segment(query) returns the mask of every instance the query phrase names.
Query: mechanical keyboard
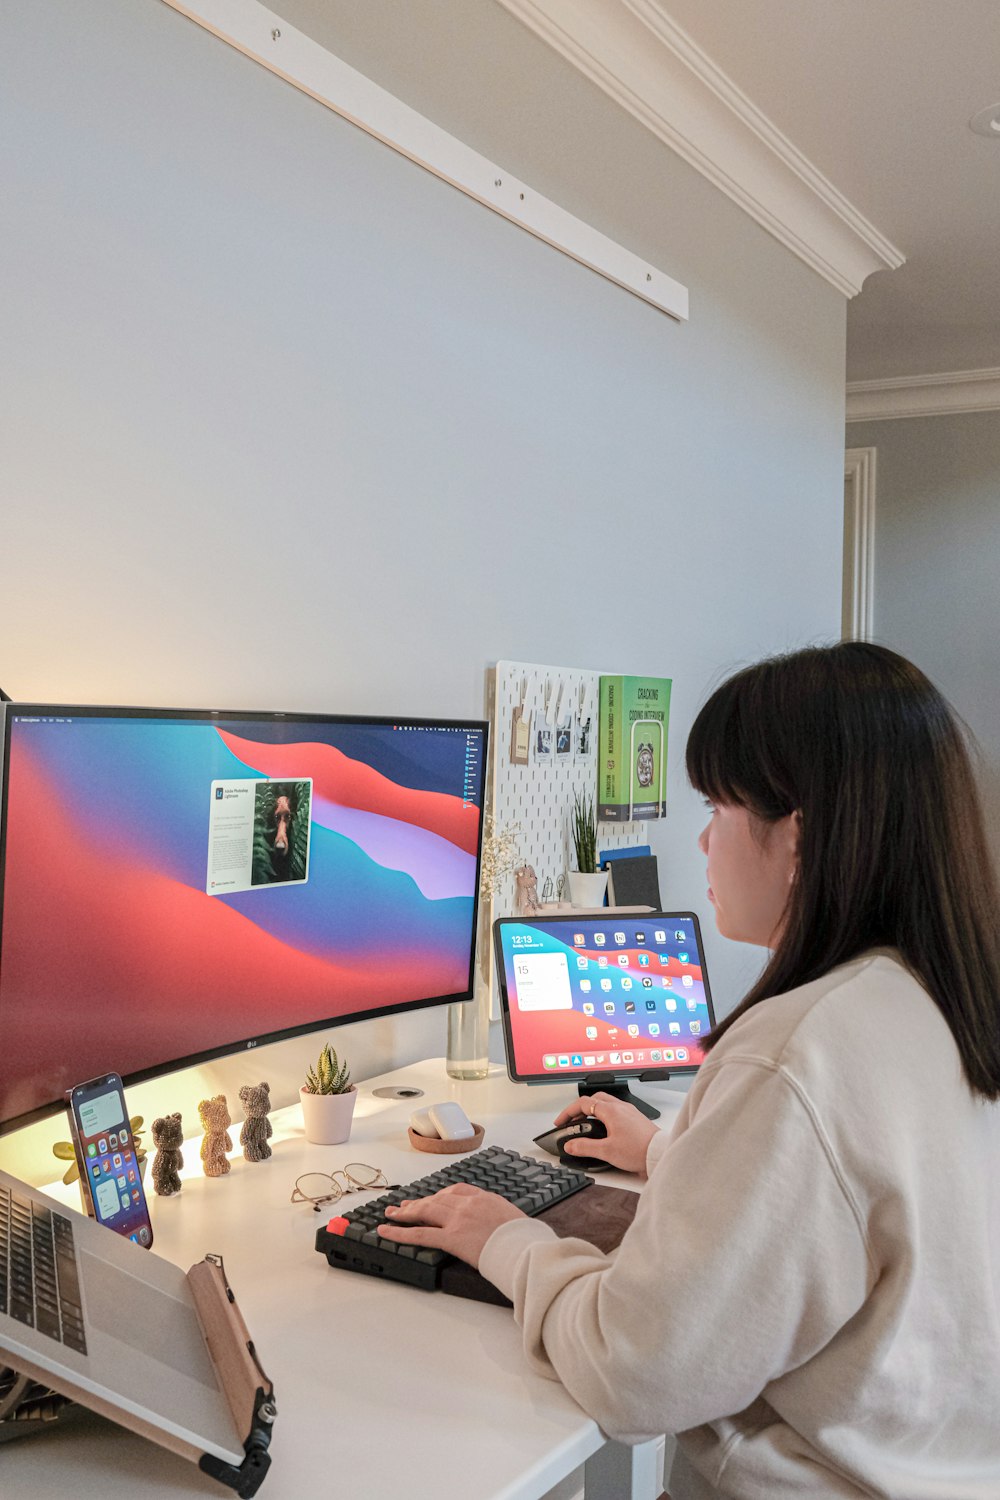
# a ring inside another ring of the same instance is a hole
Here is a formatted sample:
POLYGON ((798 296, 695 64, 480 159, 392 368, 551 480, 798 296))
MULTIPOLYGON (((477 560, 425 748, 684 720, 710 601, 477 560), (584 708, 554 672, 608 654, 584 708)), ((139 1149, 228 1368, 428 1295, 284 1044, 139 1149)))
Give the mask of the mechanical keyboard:
POLYGON ((317 1232, 315 1250, 325 1255, 331 1267, 397 1280, 426 1290, 437 1290, 444 1267, 456 1259, 444 1251, 397 1244, 377 1235, 378 1224, 386 1222, 385 1207, 431 1195, 452 1184, 467 1183, 495 1192, 531 1217, 592 1184, 592 1179, 582 1171, 525 1157, 499 1147, 489 1147, 448 1165, 425 1177, 387 1192, 354 1210, 334 1217, 317 1232))

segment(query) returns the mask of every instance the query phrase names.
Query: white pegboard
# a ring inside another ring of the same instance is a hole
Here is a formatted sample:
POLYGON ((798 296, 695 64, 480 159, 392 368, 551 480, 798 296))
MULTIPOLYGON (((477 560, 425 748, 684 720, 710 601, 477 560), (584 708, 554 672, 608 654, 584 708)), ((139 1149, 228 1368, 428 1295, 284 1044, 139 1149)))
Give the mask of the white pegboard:
MULTIPOLYGON (((574 793, 597 799, 597 735, 600 670, 501 661, 487 671, 487 711, 491 726, 491 749, 486 810, 492 813, 497 832, 517 824, 517 864, 530 864, 536 873, 540 898, 551 879, 554 894, 560 878, 576 865, 571 829, 574 793), (525 712, 531 714, 531 746, 527 765, 512 763, 511 744, 514 711, 523 701, 525 712), (555 709, 562 689, 562 721, 569 717, 572 742, 568 755, 557 754, 555 709), (537 753, 537 733, 549 698, 553 752, 542 759, 537 753), (585 750, 580 730, 590 719, 585 750)), ((598 823, 597 849, 601 850, 647 842, 648 827, 640 822, 598 823)), ((493 1020, 499 1017, 494 955, 488 925, 481 931, 477 960, 483 974, 488 974, 493 1020)), ((496 917, 513 914, 515 890, 513 873, 501 877, 491 903, 485 909, 488 924, 496 917)))
MULTIPOLYGON (((531 663, 499 661, 488 677, 488 695, 492 743, 492 810, 498 830, 517 823, 520 862, 532 865, 537 875, 540 896, 548 879, 555 888, 562 875, 576 866, 571 829, 574 794, 597 798, 597 735, 600 670, 559 667, 531 663), (513 765, 510 754, 514 711, 523 700, 526 713, 531 713, 530 755, 527 765, 513 765), (569 754, 557 754, 555 706, 561 701, 560 722, 568 722, 571 742, 569 754), (538 729, 546 719, 546 699, 550 706, 546 726, 552 734, 552 752, 544 758, 538 754, 538 729), (589 722, 586 750, 581 744, 581 728, 589 722)), ((646 825, 639 822, 598 824, 598 850, 648 842, 646 825)), ((503 879, 494 902, 494 915, 513 913, 514 883, 512 875, 503 879)))

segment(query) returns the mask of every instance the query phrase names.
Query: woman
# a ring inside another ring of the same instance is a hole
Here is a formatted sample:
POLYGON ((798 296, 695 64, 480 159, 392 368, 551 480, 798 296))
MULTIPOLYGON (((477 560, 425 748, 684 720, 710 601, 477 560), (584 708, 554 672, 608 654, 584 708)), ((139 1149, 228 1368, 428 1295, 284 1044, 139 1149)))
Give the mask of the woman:
POLYGON ((668 1139, 631 1107, 599 1094, 558 1117, 593 1111, 608 1126, 607 1140, 582 1142, 580 1150, 649 1176, 634 1223, 614 1256, 556 1236, 490 1195, 459 1187, 397 1212, 387 1237, 443 1247, 471 1262, 512 1298, 532 1364, 557 1376, 609 1434, 632 1441, 664 1431, 680 1433, 670 1490, 675 1500, 718 1495, 758 1500, 797 1496, 995 1499, 1000 1495, 1000 915, 967 750, 946 703, 918 669, 888 650, 859 642, 767 660, 724 683, 699 714, 687 746, 688 774, 712 811, 701 839, 719 932, 773 950, 760 980, 706 1041, 708 1053, 668 1139))

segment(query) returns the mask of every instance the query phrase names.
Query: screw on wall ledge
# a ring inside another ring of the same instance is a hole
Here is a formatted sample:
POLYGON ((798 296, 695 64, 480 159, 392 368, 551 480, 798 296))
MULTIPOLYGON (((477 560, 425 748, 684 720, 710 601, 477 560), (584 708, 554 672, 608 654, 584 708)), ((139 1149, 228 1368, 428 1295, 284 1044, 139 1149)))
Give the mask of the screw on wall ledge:
POLYGON ((280 38, 281 34, 280 29, 274 28, 271 33, 272 40, 276 41, 280 38))

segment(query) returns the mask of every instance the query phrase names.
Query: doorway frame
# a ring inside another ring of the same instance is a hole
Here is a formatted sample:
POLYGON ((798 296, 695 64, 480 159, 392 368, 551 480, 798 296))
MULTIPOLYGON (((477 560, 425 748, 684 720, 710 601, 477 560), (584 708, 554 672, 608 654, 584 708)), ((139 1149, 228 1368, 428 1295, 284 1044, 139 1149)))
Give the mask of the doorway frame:
POLYGON ((844 476, 844 541, 842 591, 842 639, 873 640, 876 471, 877 449, 872 446, 846 449, 844 476))

